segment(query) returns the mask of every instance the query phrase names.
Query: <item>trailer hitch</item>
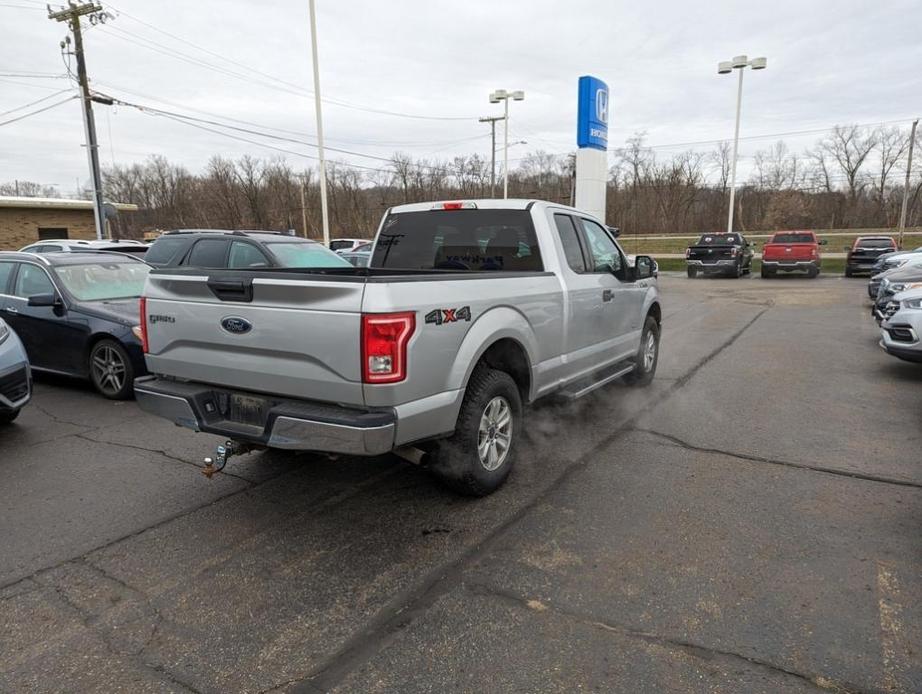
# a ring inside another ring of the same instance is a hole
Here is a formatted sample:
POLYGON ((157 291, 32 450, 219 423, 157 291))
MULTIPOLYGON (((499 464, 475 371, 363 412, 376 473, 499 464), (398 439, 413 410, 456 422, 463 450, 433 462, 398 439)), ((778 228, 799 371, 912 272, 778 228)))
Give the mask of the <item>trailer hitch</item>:
POLYGON ((221 472, 224 468, 232 455, 241 455, 262 447, 250 443, 228 440, 222 445, 218 445, 213 458, 209 457, 204 458, 205 465, 201 472, 208 478, 211 479, 215 473, 221 472))

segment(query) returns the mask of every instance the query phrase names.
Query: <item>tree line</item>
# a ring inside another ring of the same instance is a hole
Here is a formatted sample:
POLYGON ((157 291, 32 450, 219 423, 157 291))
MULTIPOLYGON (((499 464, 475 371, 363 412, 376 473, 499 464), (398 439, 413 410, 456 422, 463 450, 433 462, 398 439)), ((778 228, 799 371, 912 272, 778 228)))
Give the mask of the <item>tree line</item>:
MULTIPOLYGON (((836 126, 804 151, 794 152, 783 140, 756 152, 745 168, 750 174, 736 186, 736 225, 740 230, 894 228, 899 220, 909 139, 906 131, 895 127, 836 126)), ((215 155, 201 172, 193 173, 161 156, 104 171, 105 199, 138 204, 140 212, 123 215, 115 221, 116 233, 126 238, 139 237, 144 231, 175 228, 290 229, 313 238, 321 236, 320 196, 317 169, 296 169, 284 158, 262 159, 247 155, 235 160, 215 155)), ((717 143, 711 151, 692 150, 664 155, 647 145, 645 133, 637 133, 613 153, 608 185, 606 221, 628 233, 697 233, 722 230, 726 223, 731 167, 731 143, 717 143)), ((446 160, 420 158, 398 152, 378 168, 328 161, 327 185, 331 232, 335 236, 372 236, 386 208, 406 202, 489 197, 492 189, 489 159, 475 153, 446 160)), ((573 200, 574 155, 538 151, 523 156, 509 172, 510 197, 539 198, 568 204, 573 200)), ((913 176, 910 183, 907 226, 922 226, 921 177, 913 176)), ((498 171, 495 189, 501 195, 501 179, 498 171)), ((21 192, 34 184, 17 183, 21 192)))

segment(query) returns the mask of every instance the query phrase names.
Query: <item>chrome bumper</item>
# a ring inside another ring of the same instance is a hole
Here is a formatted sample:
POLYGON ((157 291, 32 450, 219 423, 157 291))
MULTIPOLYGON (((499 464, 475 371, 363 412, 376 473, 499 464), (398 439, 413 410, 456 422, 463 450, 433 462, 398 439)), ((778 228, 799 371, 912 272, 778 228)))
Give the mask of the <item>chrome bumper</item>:
POLYGON ((739 262, 735 259, 721 259, 714 261, 705 263, 704 261, 693 259, 687 259, 686 264, 698 267, 711 267, 727 265, 733 265, 739 262))
POLYGON ((359 411, 315 402, 291 400, 277 401, 268 409, 265 424, 261 426, 228 420, 214 408, 217 394, 228 395, 233 392, 196 384, 167 381, 149 376, 135 380, 135 395, 141 409, 169 420, 180 426, 272 448, 319 451, 355 455, 379 455, 393 450, 397 423, 394 410, 359 411))
POLYGON ((784 261, 762 260, 762 266, 778 269, 808 269, 814 267, 818 267, 818 263, 814 260, 798 261, 784 261))

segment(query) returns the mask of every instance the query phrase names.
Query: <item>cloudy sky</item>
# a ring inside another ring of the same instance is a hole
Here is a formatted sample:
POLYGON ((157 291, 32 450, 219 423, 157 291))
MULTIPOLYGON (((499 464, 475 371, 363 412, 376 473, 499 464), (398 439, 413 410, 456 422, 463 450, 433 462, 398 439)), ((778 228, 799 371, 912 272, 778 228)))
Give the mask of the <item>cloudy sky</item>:
MULTIPOLYGON (((736 79, 716 74, 717 62, 742 53, 768 57, 768 70, 745 74, 742 136, 773 136, 742 142, 743 171, 754 150, 771 145, 776 134, 819 130, 840 123, 907 122, 922 111, 921 3, 916 0, 857 1, 691 2, 684 0, 587 2, 399 0, 317 0, 321 80, 327 145, 364 155, 330 153, 350 163, 375 168, 396 150, 436 159, 463 153, 489 154, 489 128, 476 117, 500 113, 486 98, 494 88, 525 89, 526 101, 512 104, 511 139, 528 141, 510 150, 513 160, 538 149, 560 154, 574 149, 577 78, 592 73, 611 85, 610 147, 618 147, 633 133, 643 130, 662 156, 688 148, 710 150, 706 142, 732 137, 736 79)), ((309 143, 315 137, 307 0, 207 0, 183 1, 119 0, 104 7, 116 18, 86 31, 85 42, 92 88, 129 102, 309 143)), ((96 106, 102 165, 127 164, 158 153, 196 172, 213 154, 271 156, 279 154, 263 144, 313 156, 312 147, 200 123, 198 127, 124 106, 96 106), (219 131, 254 142, 234 140, 219 131)), ((4 29, 0 57, 0 124, 67 98, 65 68, 58 46, 66 27, 48 19, 38 0, 0 0, 0 20, 4 29), (32 107, 9 111, 44 98, 32 107)), ((78 101, 69 102, 0 127, 0 181, 24 179, 58 185, 65 195, 88 176, 78 101)), ((812 132, 784 136, 795 150, 809 145, 822 133, 812 132)), ((296 167, 313 165, 313 160, 290 153, 285 156, 296 167)))

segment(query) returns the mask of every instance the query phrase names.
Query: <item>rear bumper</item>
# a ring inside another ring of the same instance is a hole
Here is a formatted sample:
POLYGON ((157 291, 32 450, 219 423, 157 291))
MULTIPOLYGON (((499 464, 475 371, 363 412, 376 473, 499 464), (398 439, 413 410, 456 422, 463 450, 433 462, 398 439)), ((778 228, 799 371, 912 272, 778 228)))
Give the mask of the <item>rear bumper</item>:
POLYGON ((379 455, 394 449, 397 419, 394 408, 360 410, 311 401, 268 397, 192 383, 177 382, 150 376, 135 380, 135 393, 139 406, 146 411, 188 428, 274 448, 317 451, 358 455, 379 455), (228 419, 231 395, 251 396, 265 399, 265 409, 257 418, 262 423, 245 423, 228 419))
POLYGON ((812 269, 820 270, 820 262, 816 260, 786 261, 776 260, 766 260, 762 259, 762 268, 779 271, 808 271, 812 269))
POLYGON ((706 262, 701 260, 691 259, 686 260, 688 266, 695 267, 700 269, 706 272, 710 270, 718 271, 723 271, 732 268, 738 264, 738 259, 722 259, 706 262))

